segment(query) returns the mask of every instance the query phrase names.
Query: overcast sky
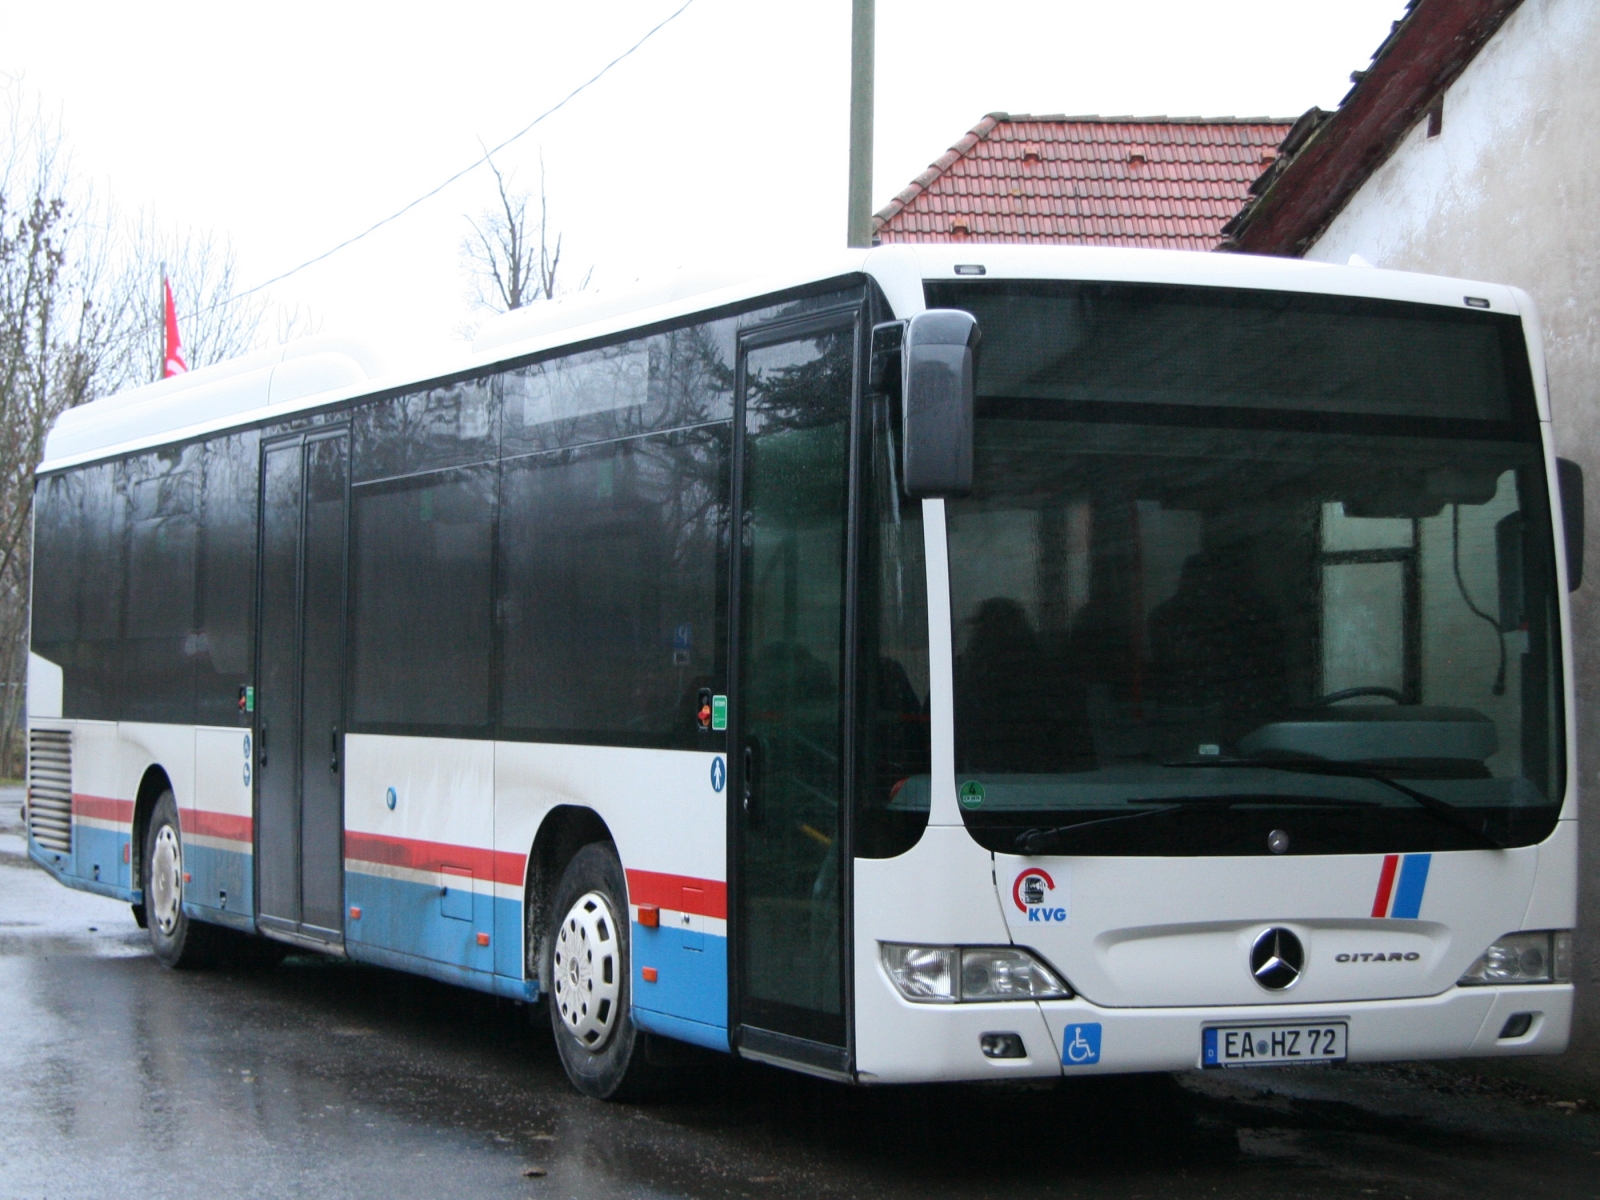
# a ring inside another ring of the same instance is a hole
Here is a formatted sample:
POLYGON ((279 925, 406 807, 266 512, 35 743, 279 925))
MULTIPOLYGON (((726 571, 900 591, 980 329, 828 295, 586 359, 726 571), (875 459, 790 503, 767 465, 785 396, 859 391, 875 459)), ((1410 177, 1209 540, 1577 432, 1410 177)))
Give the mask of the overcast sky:
MULTIPOLYGON (((270 278, 318 254, 413 200, 531 121, 680 6, 683 0, 621 0, 589 4, 463 0, 447 5, 339 2, 0 0, 0 67, 61 120, 78 172, 125 209, 150 208, 166 223, 213 229, 231 236, 244 285, 270 278)), ((547 167, 551 225, 565 234, 561 275, 574 286, 588 270, 608 289, 681 266, 844 245, 850 0, 693 0, 686 11, 593 87, 496 158, 518 185, 537 189, 540 150, 547 167)), ((988 112, 1294 116, 1314 104, 1333 108, 1403 9, 1403 0, 878 0, 874 206, 881 205, 988 112)), ((470 309, 459 251, 467 220, 492 200, 492 178, 481 168, 369 238, 270 288, 271 305, 312 311, 326 333, 369 341, 395 366, 462 346, 460 327, 484 316, 470 309)))

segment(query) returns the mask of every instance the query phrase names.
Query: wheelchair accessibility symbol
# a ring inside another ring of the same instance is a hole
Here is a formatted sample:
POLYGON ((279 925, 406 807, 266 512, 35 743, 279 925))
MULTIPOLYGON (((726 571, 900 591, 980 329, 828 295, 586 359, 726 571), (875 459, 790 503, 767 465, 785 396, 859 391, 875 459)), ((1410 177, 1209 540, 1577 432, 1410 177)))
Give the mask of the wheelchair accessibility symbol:
POLYGON ((1064 1066, 1079 1066, 1097 1064, 1100 1058, 1102 1026, 1098 1023, 1068 1024, 1064 1032, 1064 1045, 1062 1060, 1064 1066))

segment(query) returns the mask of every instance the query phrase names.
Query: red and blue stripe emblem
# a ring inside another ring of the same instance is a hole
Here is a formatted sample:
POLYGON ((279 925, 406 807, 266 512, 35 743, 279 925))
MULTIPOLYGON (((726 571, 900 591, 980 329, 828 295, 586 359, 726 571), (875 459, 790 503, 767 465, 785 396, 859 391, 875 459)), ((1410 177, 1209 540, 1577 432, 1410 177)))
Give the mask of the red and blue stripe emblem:
POLYGON ((1371 914, 1372 918, 1418 919, 1431 863, 1431 853, 1403 855, 1389 854, 1383 860, 1371 914))

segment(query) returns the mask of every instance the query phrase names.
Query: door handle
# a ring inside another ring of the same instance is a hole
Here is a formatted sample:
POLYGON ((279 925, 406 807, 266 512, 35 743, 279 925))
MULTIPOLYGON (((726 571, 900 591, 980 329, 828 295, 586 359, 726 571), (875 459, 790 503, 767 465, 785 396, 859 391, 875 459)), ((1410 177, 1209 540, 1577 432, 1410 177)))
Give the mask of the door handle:
POLYGON ((257 743, 259 758, 259 767, 264 768, 268 762, 268 724, 264 719, 260 724, 257 734, 257 743))
POLYGON ((743 766, 741 780, 741 805, 748 825, 753 826, 758 824, 759 812, 756 795, 756 783, 757 757, 754 743, 747 743, 743 752, 743 766))
POLYGON ((338 731, 336 723, 330 725, 330 771, 337 773, 339 769, 339 752, 338 731))

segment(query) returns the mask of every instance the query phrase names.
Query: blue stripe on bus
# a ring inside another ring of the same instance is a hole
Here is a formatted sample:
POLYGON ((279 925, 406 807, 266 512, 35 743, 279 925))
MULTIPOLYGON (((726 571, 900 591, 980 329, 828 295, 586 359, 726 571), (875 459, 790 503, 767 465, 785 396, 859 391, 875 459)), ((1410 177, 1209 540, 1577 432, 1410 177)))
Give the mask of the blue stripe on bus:
POLYGON ((651 1033, 726 1053, 731 1053, 728 1031, 725 1026, 708 1025, 640 1007, 636 1004, 632 1010, 633 1021, 637 1027, 651 1033))
POLYGON ((495 962, 491 935, 490 945, 478 945, 477 934, 492 934, 497 924, 493 918, 494 898, 486 893, 474 892, 471 898, 471 920, 444 916, 447 898, 440 886, 348 871, 345 877, 345 934, 347 949, 352 953, 363 944, 467 970, 492 974, 495 962), (351 918, 349 909, 360 909, 360 919, 351 918))
POLYGON ((71 856, 58 854, 42 847, 30 840, 28 844, 29 857, 63 886, 130 903, 138 903, 141 899, 139 892, 116 882, 95 881, 91 878, 81 878, 74 873, 71 856))
POLYGON ((130 866, 123 862, 125 850, 130 844, 130 836, 127 832, 74 823, 72 830, 72 853, 70 859, 59 868, 84 880, 124 888, 128 887, 130 866), (100 868, 97 881, 95 867, 100 868))
MULTIPOLYGON (((360 908, 360 919, 345 917, 346 949, 352 959, 407 970, 481 990, 533 999, 539 994, 536 983, 520 979, 522 902, 474 892, 471 922, 444 916, 444 897, 439 886, 348 871, 345 878, 347 908, 360 908), (491 943, 505 939, 500 951, 477 944, 477 933, 492 931, 491 943), (495 970, 508 961, 514 970, 495 970)), ((686 947, 684 930, 673 927, 648 929, 633 923, 633 1005, 643 1029, 720 1050, 727 1051, 727 940, 717 935, 702 935, 703 950, 686 947), (657 980, 647 983, 641 978, 643 966, 655 967, 657 980)))
POLYGON ((682 929, 665 925, 650 929, 636 922, 632 923, 633 1003, 635 1008, 721 1030, 721 1049, 727 1049, 727 938, 714 935, 687 934, 682 929), (647 982, 641 974, 645 967, 654 968, 658 978, 647 982), (693 949, 684 943, 699 939, 703 949, 693 949))
POLYGON ((515 979, 485 971, 472 970, 449 963, 439 962, 368 944, 347 942, 346 951, 353 961, 400 971, 507 998, 527 1002, 537 1001, 539 994, 537 984, 530 980, 515 979))
POLYGON ((1391 914, 1395 919, 1414 919, 1418 918, 1431 862, 1431 854, 1407 854, 1403 859, 1397 884, 1391 914))
POLYGON ((253 856, 249 852, 186 844, 183 851, 184 867, 190 878, 184 889, 184 899, 186 903, 206 910, 253 916, 253 856))

